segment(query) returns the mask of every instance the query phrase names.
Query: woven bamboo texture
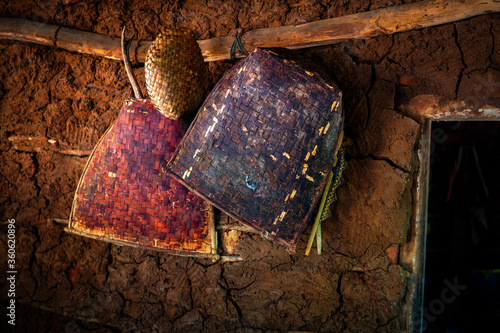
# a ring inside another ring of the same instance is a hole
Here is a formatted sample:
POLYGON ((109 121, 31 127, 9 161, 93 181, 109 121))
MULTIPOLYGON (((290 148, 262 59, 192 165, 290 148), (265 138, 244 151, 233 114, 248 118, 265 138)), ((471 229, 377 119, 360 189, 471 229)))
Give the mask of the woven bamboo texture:
POLYGON ((209 95, 168 166, 168 172, 192 190, 234 218, 260 232, 265 237, 283 246, 292 253, 322 192, 339 146, 339 136, 343 123, 341 92, 335 84, 314 71, 307 69, 292 52, 281 49, 258 49, 225 74, 209 95))
POLYGON ((85 168, 76 191, 69 223, 67 230, 74 233, 115 243, 162 250, 176 254, 187 255, 197 253, 210 255, 215 252, 212 241, 215 236, 213 230, 213 213, 211 205, 191 192, 181 184, 167 175, 163 170, 184 135, 186 128, 181 121, 168 119, 158 112, 150 100, 132 100, 124 104, 115 123, 107 131, 95 148, 85 168))
POLYGON ((158 35, 147 52, 145 66, 145 75, 148 94, 160 112, 171 119, 176 119, 193 111, 200 105, 206 95, 208 87, 208 72, 200 48, 192 31, 185 29, 166 30, 158 35))

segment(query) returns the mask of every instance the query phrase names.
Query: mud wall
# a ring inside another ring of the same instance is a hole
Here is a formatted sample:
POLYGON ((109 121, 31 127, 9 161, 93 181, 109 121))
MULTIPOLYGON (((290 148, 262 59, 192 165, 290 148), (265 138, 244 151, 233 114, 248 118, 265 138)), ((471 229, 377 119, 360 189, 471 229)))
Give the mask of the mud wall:
MULTIPOLYGON (((500 90, 490 88, 500 81, 500 14, 490 14, 460 22, 416 31, 307 50, 305 54, 322 63, 343 90, 346 118, 357 134, 356 144, 349 152, 345 183, 339 190, 339 200, 332 207, 335 215, 323 224, 324 254, 303 256, 310 228, 304 233, 293 256, 258 236, 240 232, 223 232, 224 237, 235 240, 225 249, 245 257, 243 262, 216 263, 117 246, 64 233, 62 225, 47 221, 48 218, 68 218, 74 192, 89 152, 116 116, 124 100, 133 95, 123 67, 119 62, 26 43, 0 40, 0 221, 15 219, 17 228, 17 279, 18 331, 40 331, 103 332, 126 331, 161 332, 177 331, 284 332, 292 330, 336 332, 392 332, 406 330, 407 288, 412 269, 400 262, 399 253, 411 234, 413 187, 417 163, 415 151, 421 119, 398 108, 416 96, 432 94, 447 100, 467 100, 471 103, 489 97, 500 98, 500 90)), ((160 4, 154 1, 0 1, 0 16, 22 17, 119 37, 123 24, 135 30, 139 38, 152 40, 160 28, 189 27, 201 39, 224 35, 237 28, 248 29, 301 23, 370 10, 412 1, 252 1, 248 2, 188 0, 160 4)), ((235 62, 209 63, 213 84, 235 62)), ((3 277, 0 281, 0 298, 6 305, 8 285, 3 277)), ((144 68, 136 65, 135 72, 144 91, 144 68)), ((6 242, 2 236, 1 251, 6 254, 6 242)), ((6 261, 1 259, 0 270, 6 272, 6 261)), ((1 231, 4 236, 8 229, 3 225, 1 231)))

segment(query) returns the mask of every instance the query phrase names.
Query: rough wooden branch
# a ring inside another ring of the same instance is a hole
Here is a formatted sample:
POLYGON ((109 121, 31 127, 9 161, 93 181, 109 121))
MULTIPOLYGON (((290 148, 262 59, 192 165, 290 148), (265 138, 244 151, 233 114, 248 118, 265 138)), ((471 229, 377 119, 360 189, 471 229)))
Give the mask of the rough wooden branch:
MULTIPOLYGON (((368 38, 380 35, 396 33, 443 24, 465 19, 479 15, 500 11, 500 0, 428 0, 340 17, 312 22, 300 25, 257 29, 246 32, 241 39, 246 50, 251 51, 257 47, 282 47, 297 49, 338 43, 344 40, 351 39, 368 38)), ((0 39, 9 39, 30 42, 62 48, 67 50, 101 56, 117 60, 122 60, 120 39, 90 32, 20 19, 8 18, 0 18, 0 39)), ((234 40, 233 36, 225 36, 199 41, 205 61, 216 61, 230 58, 229 50, 234 40)), ((134 40, 131 45, 131 57, 138 62, 143 62, 151 41, 134 40)), ((238 58, 244 56, 237 53, 238 58)))
POLYGON ((44 137, 38 136, 28 136, 22 135, 18 136, 16 135, 8 137, 8 141, 12 143, 11 148, 17 151, 21 152, 34 153, 38 153, 44 151, 52 151, 60 154, 81 157, 89 156, 93 150, 69 149, 58 149, 58 141, 54 139, 48 139, 44 137))
MULTIPOLYGON (((88 234, 74 229, 65 228, 65 231, 82 236, 94 239, 101 240, 121 246, 125 245, 132 247, 147 249, 151 250, 151 248, 118 240, 114 240, 107 238, 102 237, 88 234)), ((184 256, 200 258, 205 258, 203 259, 212 258, 216 258, 222 262, 226 262, 243 261, 242 257, 238 255, 216 255, 217 252, 212 252, 212 254, 193 253, 179 256, 184 256)), ((47 221, 59 224, 66 226, 69 224, 69 219, 55 218, 48 218, 47 221)), ((8 223, 8 221, 0 222, 0 226, 8 223)), ((161 251, 161 249, 154 249, 158 251, 161 251)), ((215 247, 215 251, 218 249, 215 247)))

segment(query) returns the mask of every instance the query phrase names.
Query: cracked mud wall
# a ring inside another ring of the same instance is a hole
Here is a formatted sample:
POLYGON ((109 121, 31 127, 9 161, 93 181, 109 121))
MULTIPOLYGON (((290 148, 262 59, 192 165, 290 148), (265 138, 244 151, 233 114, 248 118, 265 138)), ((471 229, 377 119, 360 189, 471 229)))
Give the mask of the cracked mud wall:
MULTIPOLYGON (((89 152, 116 116, 124 100, 132 95, 123 66, 115 61, 24 43, 0 41, 0 220, 16 218, 19 279, 17 283, 18 331, 114 332, 119 331, 163 332, 177 331, 284 332, 291 330, 335 332, 392 332, 406 330, 406 289, 411 270, 399 263, 399 249, 408 241, 412 208, 412 189, 416 170, 415 149, 421 119, 398 108, 418 95, 435 95, 448 100, 499 98, 500 40, 500 15, 490 14, 456 23, 416 31, 306 50, 305 54, 323 63, 344 92, 346 119, 357 134, 356 144, 349 152, 344 184, 338 191, 339 200, 332 207, 335 216, 323 223, 323 255, 303 256, 310 229, 306 229, 294 256, 256 235, 233 231, 220 232, 228 239, 232 236, 231 250, 245 258, 244 262, 216 263, 117 246, 64 233, 61 225, 46 221, 48 217, 68 218, 75 189, 89 152)), ((162 4, 152 1, 82 1, 8 2, 0 0, 0 15, 27 18, 117 36, 124 24, 136 30, 140 39, 153 39, 160 27, 189 27, 201 39, 224 35, 237 28, 249 29, 300 23, 376 9, 412 1, 253 1, 249 2, 186 0, 162 4)), ((235 62, 209 63, 213 84, 235 62)), ((0 300, 5 304, 7 285, 3 277, 0 281, 0 300)), ((136 65, 135 72, 144 91, 144 68, 136 65)), ((7 246, 2 236, 1 250, 4 254, 7 246)), ((6 261, 1 259, 0 270, 4 273, 6 261)))

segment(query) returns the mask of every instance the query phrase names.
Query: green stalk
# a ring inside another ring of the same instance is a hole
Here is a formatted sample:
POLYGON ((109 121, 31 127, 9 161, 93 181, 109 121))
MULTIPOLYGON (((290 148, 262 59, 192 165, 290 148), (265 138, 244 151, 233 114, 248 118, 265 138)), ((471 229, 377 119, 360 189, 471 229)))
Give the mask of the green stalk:
POLYGON ((318 210, 313 227, 306 250, 305 254, 308 255, 312 247, 313 242, 318 230, 321 220, 322 211, 323 211, 329 192, 333 177, 333 169, 329 174, 327 182, 322 196, 318 210))
POLYGON ((316 239, 317 245, 317 249, 318 255, 321 255, 322 249, 322 243, 321 226, 321 222, 320 222, 317 229, 316 239))

